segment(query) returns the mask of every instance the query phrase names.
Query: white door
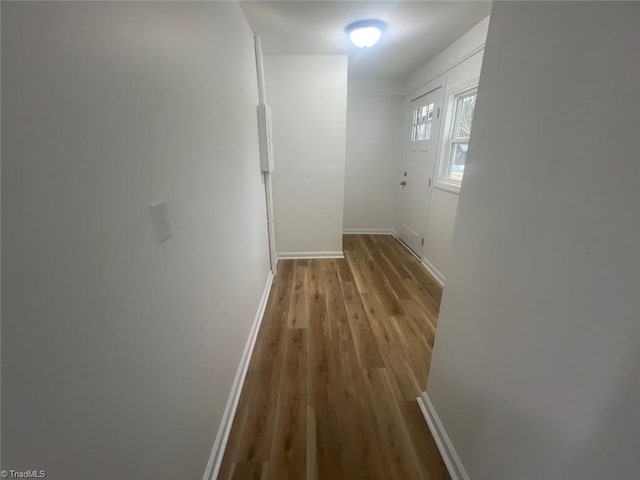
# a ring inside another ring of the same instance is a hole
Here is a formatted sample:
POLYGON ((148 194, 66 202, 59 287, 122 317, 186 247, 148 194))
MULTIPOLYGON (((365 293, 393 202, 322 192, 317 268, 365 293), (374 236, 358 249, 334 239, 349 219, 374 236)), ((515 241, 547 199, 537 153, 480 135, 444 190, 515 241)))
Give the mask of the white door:
POLYGON ((423 247, 426 230, 431 188, 436 158, 443 89, 440 87, 412 101, 409 106, 410 129, 408 137, 408 147, 402 164, 400 185, 401 225, 400 237, 419 257, 423 256, 423 247))

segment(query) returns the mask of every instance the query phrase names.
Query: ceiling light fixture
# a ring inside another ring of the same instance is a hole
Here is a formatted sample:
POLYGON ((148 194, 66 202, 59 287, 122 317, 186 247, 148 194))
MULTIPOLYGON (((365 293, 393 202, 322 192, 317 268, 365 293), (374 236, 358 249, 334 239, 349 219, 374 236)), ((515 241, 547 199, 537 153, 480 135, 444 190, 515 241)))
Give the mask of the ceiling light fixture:
POLYGON ((379 40, 383 32, 386 28, 386 23, 379 20, 370 19, 368 20, 363 20, 352 23, 346 27, 345 31, 349 36, 354 45, 360 48, 367 48, 376 44, 379 40))

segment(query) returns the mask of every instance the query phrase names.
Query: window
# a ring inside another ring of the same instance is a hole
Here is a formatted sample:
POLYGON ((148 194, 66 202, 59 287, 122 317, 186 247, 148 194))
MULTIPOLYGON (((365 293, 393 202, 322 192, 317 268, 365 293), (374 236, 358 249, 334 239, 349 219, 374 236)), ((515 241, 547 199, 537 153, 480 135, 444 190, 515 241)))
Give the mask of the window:
POLYGON ((412 123, 411 141, 420 141, 429 140, 431 137, 431 130, 434 108, 434 103, 428 104, 414 109, 412 123))
POLYGON ((454 96, 451 104, 453 120, 452 121, 449 135, 445 143, 444 156, 440 170, 440 180, 443 184, 459 188, 463 178, 475 106, 477 94, 477 88, 459 93, 454 96))

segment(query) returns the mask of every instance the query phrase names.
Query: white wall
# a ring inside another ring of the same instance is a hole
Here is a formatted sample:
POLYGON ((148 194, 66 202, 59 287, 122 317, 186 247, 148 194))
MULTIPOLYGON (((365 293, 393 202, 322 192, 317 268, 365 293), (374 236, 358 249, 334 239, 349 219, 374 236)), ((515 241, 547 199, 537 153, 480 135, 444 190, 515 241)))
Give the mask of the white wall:
POLYGON ((409 95, 421 87, 451 70, 452 66, 483 48, 486 40, 490 17, 486 17, 425 65, 415 71, 405 82, 405 92, 409 95))
POLYGON ((257 93, 252 34, 237 3, 2 3, 2 468, 46 468, 48 479, 193 479, 202 478, 268 273, 268 257, 264 193, 259 167, 256 116, 257 93), (167 199, 174 237, 158 245, 150 222, 149 203, 167 199))
MULTIPOLYGON (((441 280, 446 278, 451 251, 451 246, 453 231, 458 204, 459 193, 439 187, 434 179, 434 185, 431 190, 427 227, 423 256, 429 267, 441 280)), ((438 84, 444 84, 444 101, 458 90, 460 86, 479 79, 484 50, 480 50, 475 53, 453 68, 430 83, 431 85, 438 84)), ((438 161, 442 161, 442 156, 447 154, 442 149, 444 136, 448 134, 445 114, 442 119, 438 152, 438 161)))
POLYGON ((636 3, 496 2, 493 7, 464 187, 454 233, 455 256, 450 262, 427 391, 471 479, 628 479, 637 477, 640 388, 640 313, 638 309, 640 224, 640 174, 637 151, 639 97, 640 5, 636 3))
POLYGON ((387 84, 377 91, 366 84, 363 89, 359 89, 350 82, 349 87, 347 115, 345 190, 344 213, 344 231, 374 232, 379 231, 391 232, 394 227, 394 212, 402 143, 404 103, 403 97, 389 89, 387 84))
MULTIPOLYGON (((404 107, 405 123, 405 132, 409 132, 409 112, 408 103, 419 95, 440 85, 444 86, 444 101, 462 85, 479 78, 484 51, 484 46, 489 20, 488 16, 471 29, 431 61, 419 69, 407 80, 405 87, 407 94, 404 107)), ((429 211, 425 213, 427 217, 427 227, 423 252, 423 259, 435 277, 442 281, 446 279, 450 254, 453 231, 458 204, 458 193, 435 186, 431 188, 429 211)), ((441 118, 440 136, 438 148, 438 162, 442 155, 442 142, 447 133, 445 112, 441 118)), ((398 212, 397 222, 402 218, 398 212)), ((398 193, 399 186, 393 185, 398 193)), ((399 231, 399 223, 395 230, 399 231)), ((408 137, 404 134, 403 139, 408 137)))
POLYGON ((273 202, 276 231, 276 247, 279 256, 301 255, 342 254, 342 228, 344 193, 345 147, 347 108, 347 57, 343 55, 265 55, 265 78, 268 102, 273 114, 273 146, 275 165, 273 176, 273 202))
POLYGON ((347 57, 340 55, 265 55, 265 75, 267 99, 272 110, 275 169, 273 176, 273 192, 276 245, 279 256, 295 255, 342 254, 342 246, 347 90, 347 57))

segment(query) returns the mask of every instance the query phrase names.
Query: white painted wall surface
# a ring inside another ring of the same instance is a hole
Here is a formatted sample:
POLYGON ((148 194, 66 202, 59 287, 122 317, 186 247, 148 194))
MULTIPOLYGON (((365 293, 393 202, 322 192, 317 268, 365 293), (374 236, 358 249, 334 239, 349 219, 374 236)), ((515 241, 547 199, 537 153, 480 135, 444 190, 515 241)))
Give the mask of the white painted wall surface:
POLYGON ((260 174, 256 117, 257 91, 252 34, 237 3, 2 3, 2 467, 47 469, 47 479, 201 479, 269 271, 264 192, 260 174), (149 204, 166 199, 174 237, 158 245, 150 221, 149 204))
POLYGON ((458 205, 458 194, 436 188, 432 188, 431 193, 431 201, 429 207, 427 230, 425 238, 425 244, 423 252, 423 257, 435 274, 441 279, 446 279, 446 274, 450 256, 453 232, 458 205))
MULTIPOLYGON (((429 206, 427 229, 423 257, 433 271, 441 278, 446 279, 451 250, 453 231, 458 205, 459 193, 442 189, 437 186, 435 173, 434 178, 434 185, 431 190, 431 202, 429 206)), ((452 69, 432 82, 431 85, 438 84, 444 84, 444 96, 445 100, 463 85, 479 79, 484 50, 480 50, 452 69)), ((442 156, 447 154, 442 149, 444 138, 448 133, 446 116, 450 113, 445 111, 440 133, 440 141, 438 151, 438 161, 442 161, 442 156)))
MULTIPOLYGON (((405 99, 404 118, 403 147, 406 147, 409 128, 410 111, 408 105, 412 99, 440 85, 444 87, 444 100, 454 93, 459 87, 479 78, 484 51, 483 46, 487 35, 488 17, 474 27, 430 62, 421 68, 407 80, 406 87, 412 89, 405 99)), ((441 189, 436 186, 431 188, 431 196, 427 218, 427 228, 423 253, 423 258, 431 271, 439 279, 446 279, 454 225, 458 204, 458 193, 441 189)), ((441 160, 444 136, 448 134, 446 104, 444 103, 437 159, 441 160)), ((399 187, 395 184, 396 196, 399 192, 399 187)), ((397 223, 401 219, 398 212, 397 223)), ((434 171, 434 185, 436 175, 434 171)), ((398 232, 399 225, 395 225, 398 232)))
POLYGON ((401 80, 360 79, 349 78, 348 81, 348 95, 352 95, 393 96, 403 96, 405 93, 405 82, 401 80))
POLYGON ((640 312, 637 305, 640 288, 640 215, 640 170, 638 164, 639 99, 640 3, 496 2, 493 8, 467 169, 454 234, 455 257, 450 262, 427 391, 471 479, 509 480, 628 479, 637 477, 640 388, 640 312))
POLYGON ((486 17, 437 56, 429 62, 414 72, 405 82, 405 92, 409 95, 421 87, 449 71, 454 64, 459 62, 474 52, 478 51, 483 48, 486 40, 490 17, 486 17))
POLYGON ((394 212, 397 187, 400 181, 399 170, 402 148, 401 142, 404 107, 403 97, 380 94, 367 94, 361 95, 350 91, 348 97, 344 217, 344 227, 346 231, 392 231, 394 227, 394 212))
POLYGON ((347 93, 347 57, 342 55, 265 55, 265 77, 268 102, 272 110, 275 169, 273 176, 274 217, 276 228, 276 247, 279 255, 301 254, 305 255, 342 253, 347 93))

